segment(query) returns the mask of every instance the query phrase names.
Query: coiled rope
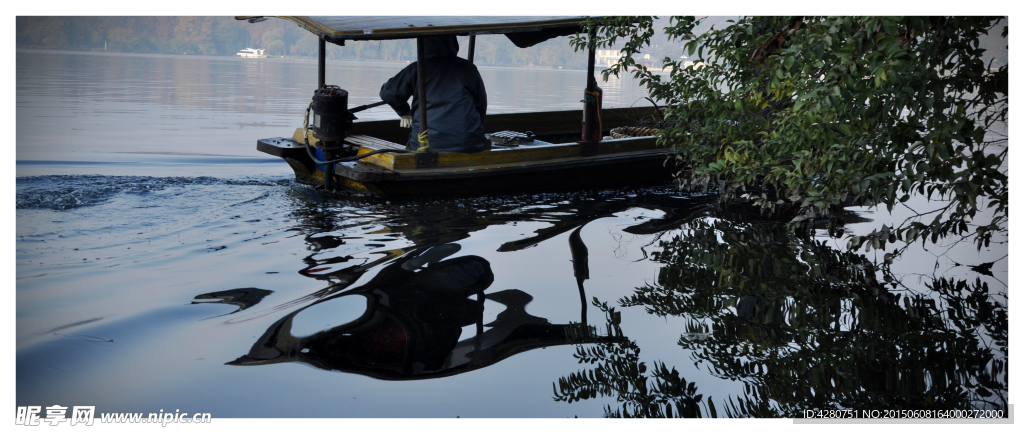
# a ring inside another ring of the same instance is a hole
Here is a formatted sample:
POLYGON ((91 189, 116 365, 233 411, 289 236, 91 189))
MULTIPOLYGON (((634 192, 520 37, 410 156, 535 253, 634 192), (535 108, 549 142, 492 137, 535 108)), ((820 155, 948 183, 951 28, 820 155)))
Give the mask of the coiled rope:
POLYGON ((610 134, 613 138, 618 139, 634 137, 655 136, 659 133, 659 130, 653 128, 639 127, 619 127, 611 130, 610 134))
POLYGON ((430 152, 430 147, 428 137, 428 130, 423 130, 417 137, 418 142, 420 143, 420 147, 415 152, 430 152))

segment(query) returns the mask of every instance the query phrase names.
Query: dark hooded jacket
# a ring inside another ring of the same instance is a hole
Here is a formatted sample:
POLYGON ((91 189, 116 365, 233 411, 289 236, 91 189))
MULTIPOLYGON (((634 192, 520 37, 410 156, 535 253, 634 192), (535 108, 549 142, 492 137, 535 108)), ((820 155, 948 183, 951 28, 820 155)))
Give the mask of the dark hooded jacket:
MULTIPOLYGON (((424 48, 425 84, 426 89, 428 134, 431 151, 462 152, 475 152, 485 149, 486 141, 482 124, 486 114, 487 101, 483 81, 476 67, 467 60, 457 57, 458 43, 455 37, 425 38, 424 48)), ((413 62, 384 84, 380 92, 381 99, 391 106, 399 116, 411 115, 413 120, 409 143, 412 149, 420 147, 416 136, 420 133, 418 108, 419 101, 416 95, 417 63, 413 62), (407 101, 413 96, 411 108, 407 101)))

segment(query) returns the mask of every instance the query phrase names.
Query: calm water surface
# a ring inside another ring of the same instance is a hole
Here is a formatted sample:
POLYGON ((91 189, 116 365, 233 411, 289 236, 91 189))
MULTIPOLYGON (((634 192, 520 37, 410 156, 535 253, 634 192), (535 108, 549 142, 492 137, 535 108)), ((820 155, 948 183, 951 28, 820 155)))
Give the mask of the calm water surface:
MULTIPOLYGON (((97 411, 151 412, 171 408, 223 417, 596 417, 625 413, 652 416, 794 416, 809 408, 1007 408, 1007 247, 1005 236, 979 252, 968 243, 916 246, 886 270, 881 252, 851 253, 823 232, 801 240, 740 210, 718 210, 710 197, 685 195, 668 187, 475 197, 390 200, 323 195, 295 183, 287 164, 254 150, 258 138, 292 135, 317 78, 315 61, 20 51, 17 55, 17 284, 16 297, 17 405, 97 405, 97 411)), ((481 68, 492 113, 578 107, 585 73, 578 71, 481 68)), ((327 79, 350 91, 352 106, 374 102, 380 85, 405 65, 330 62, 327 79)), ((863 235, 908 213, 852 208, 845 230, 863 235)), ((630 79, 604 84, 606 107, 642 106, 643 91, 630 79)), ((361 112, 361 119, 398 119, 385 107, 361 112)))

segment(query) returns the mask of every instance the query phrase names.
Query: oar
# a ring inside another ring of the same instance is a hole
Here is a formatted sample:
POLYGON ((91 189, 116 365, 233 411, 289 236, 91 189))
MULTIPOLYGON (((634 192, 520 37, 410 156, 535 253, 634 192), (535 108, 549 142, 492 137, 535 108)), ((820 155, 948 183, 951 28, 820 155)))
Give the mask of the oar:
POLYGON ((385 104, 384 100, 374 103, 356 107, 350 110, 349 111, 353 113, 365 110, 371 108, 379 106, 385 104))

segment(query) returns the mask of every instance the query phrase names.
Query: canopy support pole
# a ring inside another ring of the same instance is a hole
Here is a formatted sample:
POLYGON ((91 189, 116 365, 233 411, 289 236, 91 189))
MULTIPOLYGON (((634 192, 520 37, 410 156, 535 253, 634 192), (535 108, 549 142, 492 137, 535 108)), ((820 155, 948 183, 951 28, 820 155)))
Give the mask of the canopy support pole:
POLYGON ((594 76, 595 68, 595 58, 596 52, 595 47, 596 29, 590 28, 588 36, 588 55, 587 78, 587 89, 591 91, 596 84, 594 76))
POLYGON ((472 33, 469 37, 468 55, 467 60, 472 64, 474 61, 476 35, 472 33))
POLYGON ((596 45, 595 41, 596 37, 596 28, 590 28, 588 34, 588 52, 587 75, 587 81, 584 98, 584 117, 583 122, 584 126, 582 134, 583 151, 583 155, 595 155, 597 150, 596 144, 600 139, 600 129, 595 133, 594 125, 598 122, 597 119, 598 102, 596 98, 592 93, 596 91, 596 79, 594 78, 595 66, 596 45))
POLYGON ((318 40, 318 84, 317 88, 319 89, 325 87, 325 68, 326 46, 326 42, 321 36, 318 40))
MULTIPOLYGON (((424 38, 417 38, 417 89, 418 109, 420 132, 420 136, 425 136, 428 130, 427 115, 427 106, 425 86, 425 71, 424 38)), ((422 141, 421 146, 422 149, 422 141)))
MULTIPOLYGON (((321 36, 318 40, 318 84, 317 89, 321 89, 325 87, 325 69, 326 47, 326 40, 321 36)), ((333 189, 333 182, 334 163, 324 165, 324 187, 327 192, 333 189)), ((331 156, 328 151, 325 149, 321 151, 324 159, 326 160, 330 160, 331 156)))

